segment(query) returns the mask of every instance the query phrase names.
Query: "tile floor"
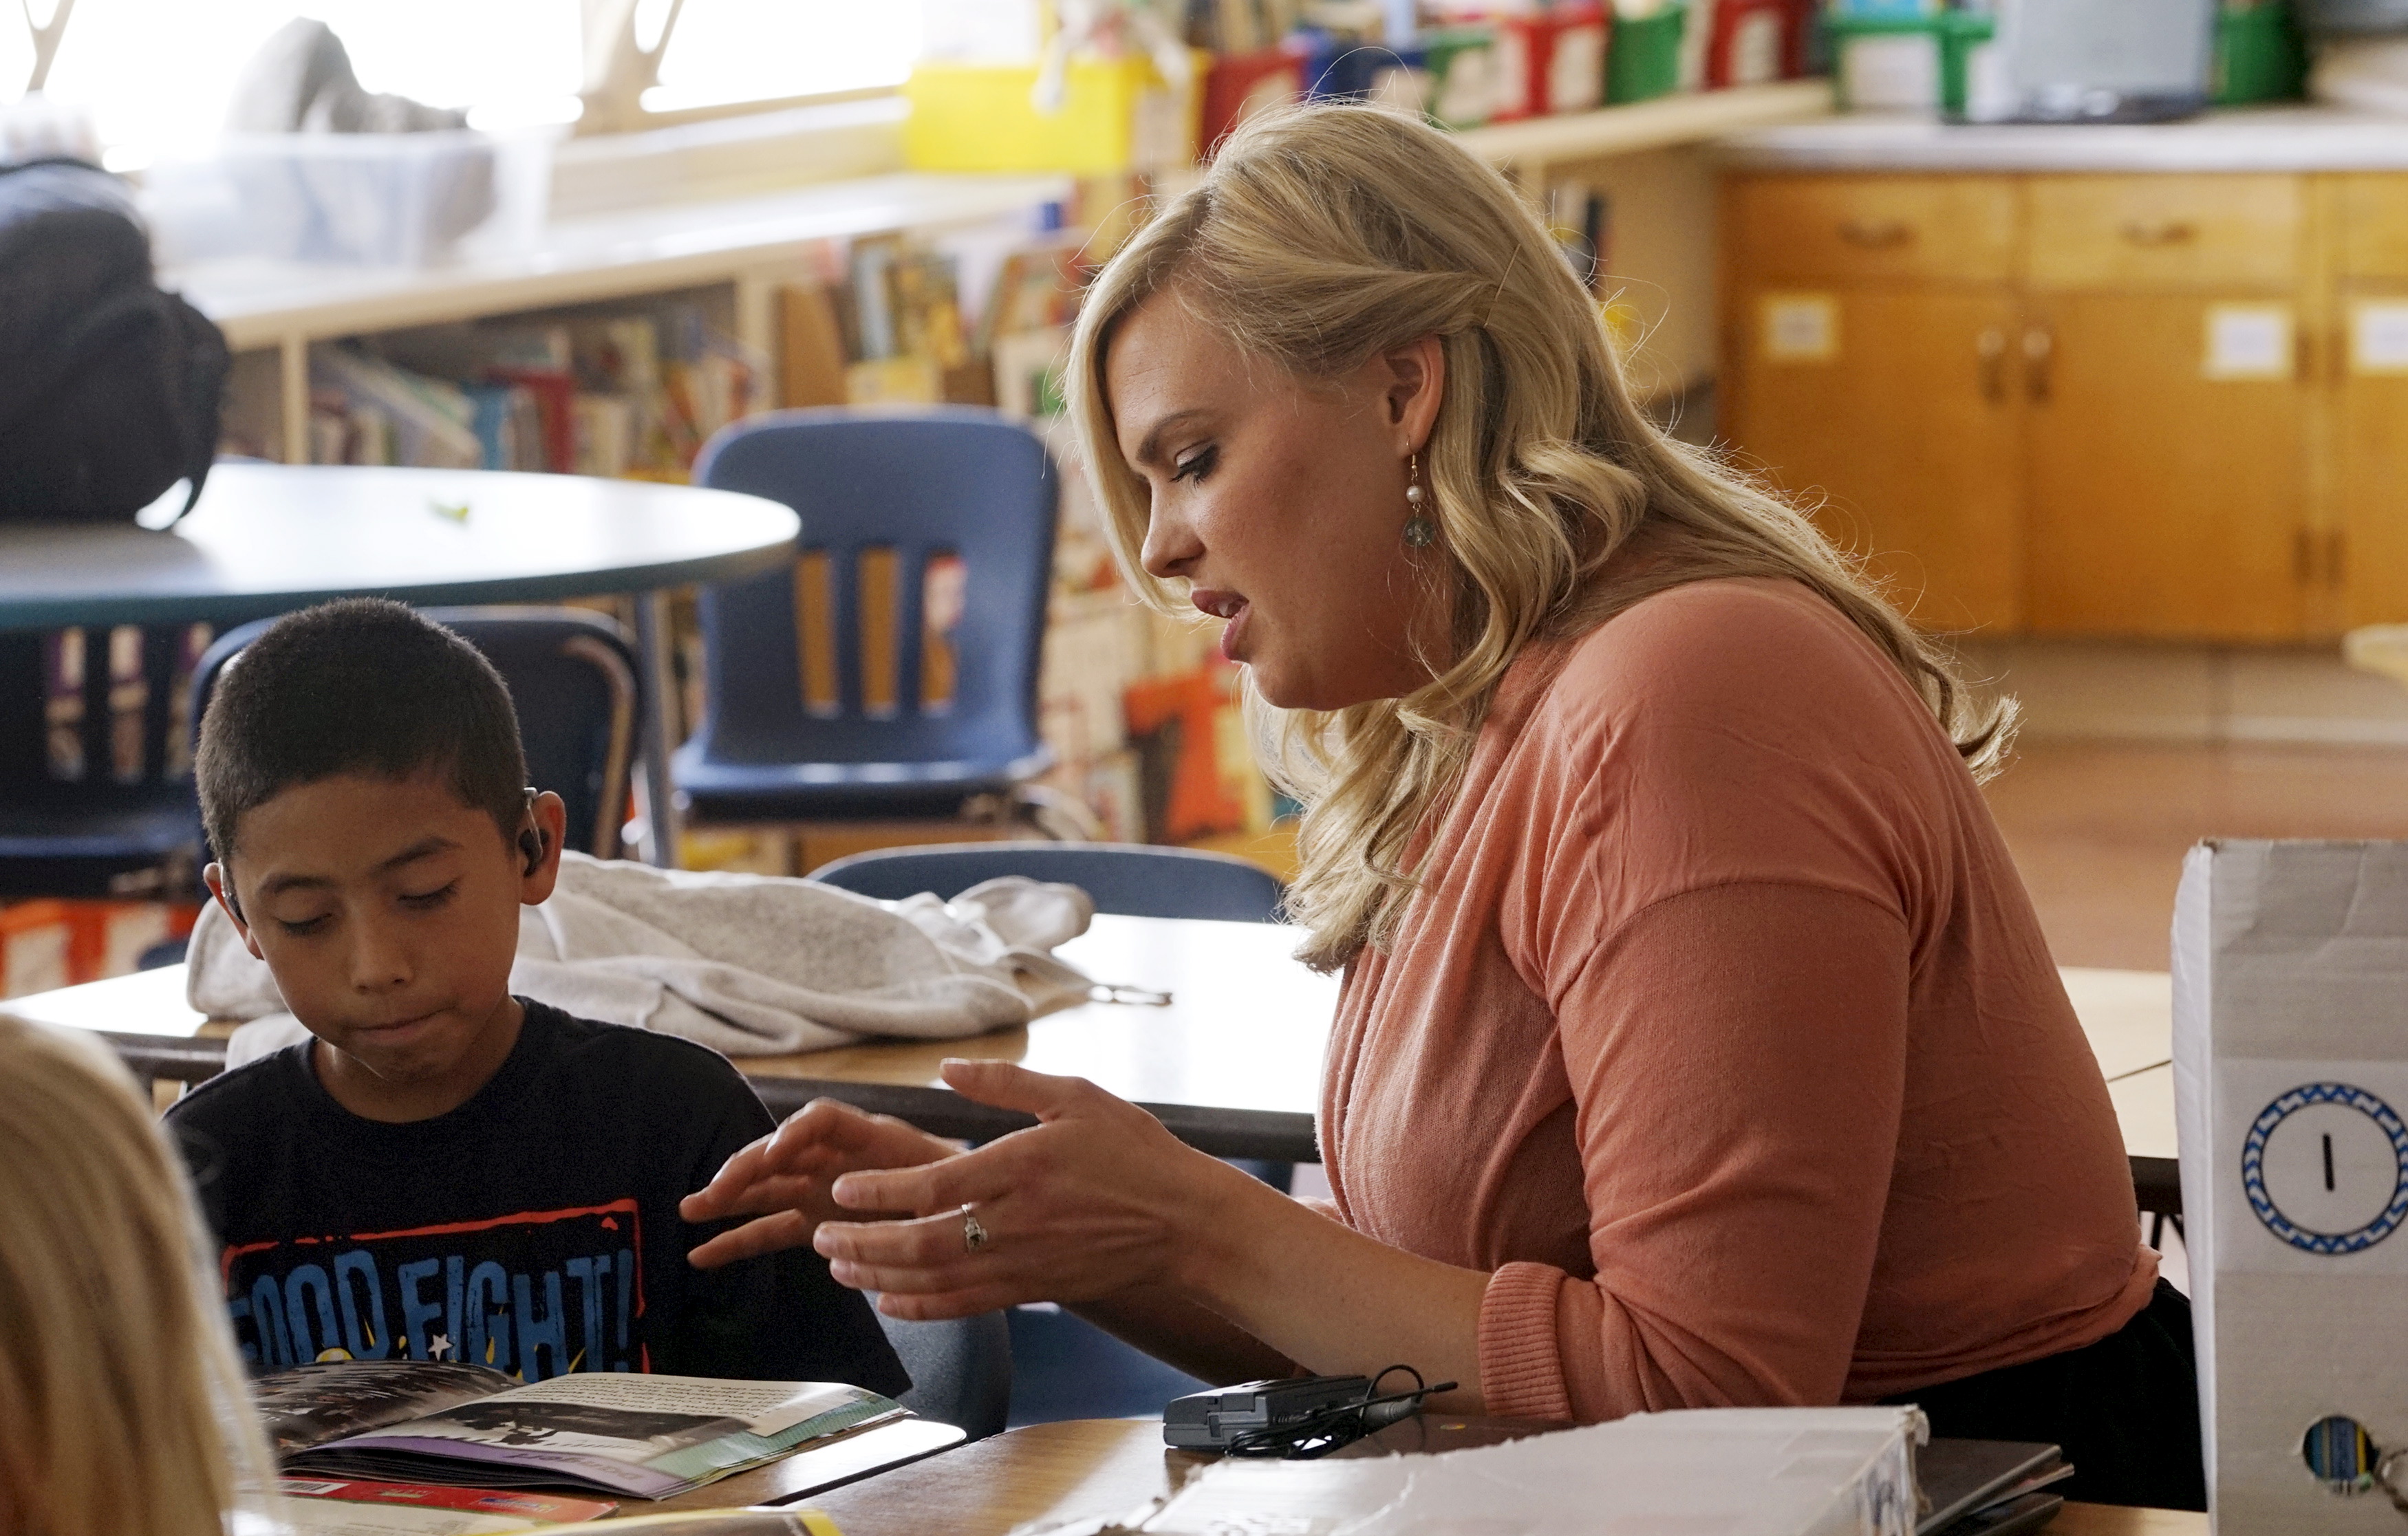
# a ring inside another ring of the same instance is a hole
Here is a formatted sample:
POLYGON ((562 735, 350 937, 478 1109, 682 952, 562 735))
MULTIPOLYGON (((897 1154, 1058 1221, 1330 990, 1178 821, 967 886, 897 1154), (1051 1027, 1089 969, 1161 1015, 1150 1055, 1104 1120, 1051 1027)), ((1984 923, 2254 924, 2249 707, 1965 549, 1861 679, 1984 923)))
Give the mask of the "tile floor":
POLYGON ((2408 749, 2397 747, 2143 743, 2033 739, 2028 737, 1987 793, 2059 965, 2167 969, 2169 930, 2183 854, 2200 838, 2408 838, 2408 749))

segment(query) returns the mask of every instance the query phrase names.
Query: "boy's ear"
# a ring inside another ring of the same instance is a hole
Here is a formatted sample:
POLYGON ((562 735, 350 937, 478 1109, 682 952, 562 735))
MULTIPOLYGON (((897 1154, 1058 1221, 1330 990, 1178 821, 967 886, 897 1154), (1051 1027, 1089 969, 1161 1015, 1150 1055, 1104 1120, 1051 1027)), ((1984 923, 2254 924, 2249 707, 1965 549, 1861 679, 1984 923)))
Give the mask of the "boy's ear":
POLYGON ((211 862, 205 867, 203 877, 207 887, 233 924, 250 954, 255 958, 265 959, 249 926, 243 917, 230 885, 230 873, 221 863, 211 862))
POLYGON ((566 810, 564 799, 556 793, 547 791, 534 797, 514 851, 522 857, 521 898, 523 905, 537 905, 549 898, 556 883, 565 837, 566 810))

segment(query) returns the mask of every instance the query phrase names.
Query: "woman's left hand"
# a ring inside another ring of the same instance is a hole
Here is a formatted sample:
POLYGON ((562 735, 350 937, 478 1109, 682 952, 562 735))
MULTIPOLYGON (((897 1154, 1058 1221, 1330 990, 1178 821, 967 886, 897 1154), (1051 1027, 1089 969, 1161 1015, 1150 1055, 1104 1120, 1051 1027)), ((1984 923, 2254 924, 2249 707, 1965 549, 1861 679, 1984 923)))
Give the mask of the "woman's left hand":
POLYGON ((963 1317, 1029 1300, 1083 1302, 1143 1285, 1176 1284, 1184 1235, 1213 1220, 1221 1193, 1246 1176, 1182 1144, 1151 1114, 1082 1079, 1040 1074, 1006 1063, 948 1060, 940 1069, 948 1085, 974 1101, 1035 1114, 1041 1123, 969 1152, 922 1167, 846 1173, 831 1188, 837 1204, 856 1211, 911 1211, 916 1218, 820 1224, 813 1242, 842 1285, 882 1293, 881 1311, 902 1319, 963 1317), (964 1206, 986 1236, 973 1250, 964 1206))

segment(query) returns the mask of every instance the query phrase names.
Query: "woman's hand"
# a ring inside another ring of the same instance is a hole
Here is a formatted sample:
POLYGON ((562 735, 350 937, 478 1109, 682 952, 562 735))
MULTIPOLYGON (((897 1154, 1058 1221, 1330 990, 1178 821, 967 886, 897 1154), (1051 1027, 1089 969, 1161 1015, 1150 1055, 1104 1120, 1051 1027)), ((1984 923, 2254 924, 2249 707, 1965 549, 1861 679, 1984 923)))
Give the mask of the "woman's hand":
POLYGON ((1185 1234, 1213 1221, 1217 1202, 1233 1187, 1258 1187, 1245 1175, 1182 1144, 1154 1116, 1081 1079, 1043 1075, 1004 1063, 950 1060, 941 1069, 947 1084, 975 1101, 1035 1114, 1041 1123, 962 1155, 909 1168, 844 1173, 831 1187, 837 1204, 852 1213, 911 1212, 915 1219, 822 1220, 814 1241, 839 1283, 881 1294, 881 1311, 903 1319, 967 1316, 1033 1299, 1079 1303, 1145 1285, 1177 1284, 1185 1234), (987 1239, 973 1252, 967 1241, 963 1206, 970 1206, 987 1239))
POLYGON ((893 1117, 871 1114, 832 1098, 813 1099, 773 1131, 732 1156, 707 1186, 680 1202, 682 1218, 695 1224, 738 1214, 758 1214, 760 1218, 712 1238, 691 1252, 688 1259, 698 1268, 710 1269, 769 1252, 809 1244, 821 1222, 859 1210, 838 1205, 828 1188, 838 1176, 856 1170, 908 1168, 958 1156, 957 1147, 893 1117))

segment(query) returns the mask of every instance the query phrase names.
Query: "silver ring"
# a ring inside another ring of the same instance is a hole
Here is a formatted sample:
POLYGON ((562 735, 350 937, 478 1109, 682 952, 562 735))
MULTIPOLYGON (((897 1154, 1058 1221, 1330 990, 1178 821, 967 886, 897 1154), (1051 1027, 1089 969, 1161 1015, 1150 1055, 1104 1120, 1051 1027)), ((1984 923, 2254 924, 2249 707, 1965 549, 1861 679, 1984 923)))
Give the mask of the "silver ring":
POLYGON ((990 1234, 976 1217, 970 1205, 965 1204, 961 1209, 963 1223, 963 1237, 966 1252, 974 1255, 981 1251, 989 1242, 990 1234))

